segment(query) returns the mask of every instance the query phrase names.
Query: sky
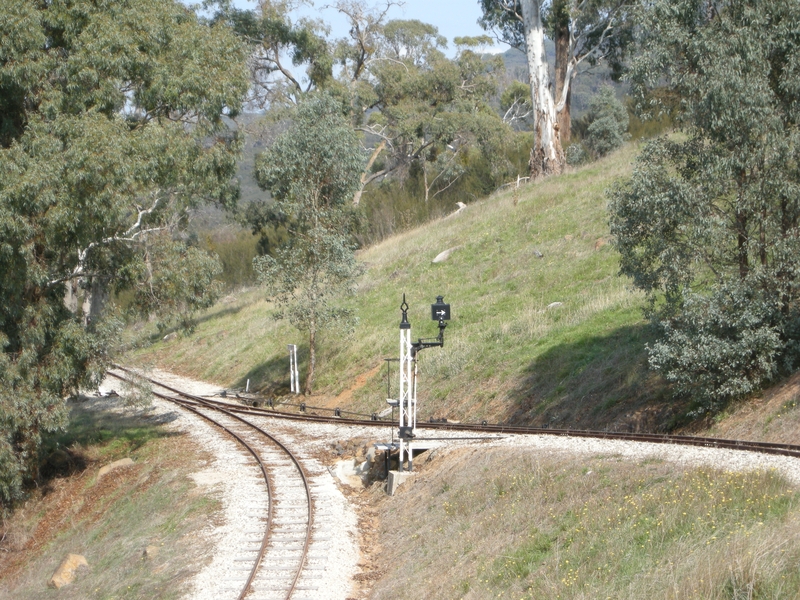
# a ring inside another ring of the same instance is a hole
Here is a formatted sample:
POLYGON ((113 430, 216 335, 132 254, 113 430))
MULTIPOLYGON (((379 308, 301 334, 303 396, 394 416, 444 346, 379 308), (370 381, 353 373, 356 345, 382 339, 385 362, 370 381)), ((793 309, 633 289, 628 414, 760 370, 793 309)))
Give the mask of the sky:
MULTIPOLYGON (((402 6, 393 6, 388 13, 388 19, 416 19, 434 25, 439 29, 439 33, 448 39, 448 54, 453 54, 455 48, 452 42, 453 38, 459 36, 475 36, 488 34, 476 23, 482 14, 477 0, 405 0, 402 6)), ((304 7, 297 12, 296 16, 313 16, 321 19, 330 25, 332 37, 337 38, 345 37, 349 28, 345 19, 333 8, 323 8, 327 5, 333 4, 334 0, 315 0, 313 7, 304 7)), ((251 9, 257 6, 255 2, 247 0, 233 0, 236 6, 243 9, 251 9)), ((483 51, 502 52, 508 48, 503 45, 496 45, 492 47, 484 47, 483 51)), ((375 6, 375 2, 367 0, 367 4, 375 6)))

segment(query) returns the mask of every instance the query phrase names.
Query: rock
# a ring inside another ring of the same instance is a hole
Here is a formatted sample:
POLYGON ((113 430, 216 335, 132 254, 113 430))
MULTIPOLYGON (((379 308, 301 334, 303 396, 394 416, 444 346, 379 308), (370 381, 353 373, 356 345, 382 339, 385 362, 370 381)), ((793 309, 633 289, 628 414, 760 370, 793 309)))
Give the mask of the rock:
POLYGON ((435 257, 432 261, 432 263, 438 263, 443 262, 448 259, 452 252, 460 248, 460 246, 456 246, 448 249, 442 252, 435 257))
POLYGON ((342 483, 356 489, 363 489, 364 483, 361 476, 365 469, 366 462, 361 465, 359 465, 356 459, 347 459, 336 462, 331 470, 329 469, 332 475, 342 483))
POLYGON ((174 340, 178 337, 176 332, 173 332, 168 334, 163 337, 163 341, 169 341, 174 340))
POLYGON ((601 237, 597 239, 594 246, 594 251, 598 250, 603 246, 607 244, 607 240, 601 237))
POLYGON ((150 560, 157 556, 160 550, 159 546, 152 545, 148 545, 143 552, 142 558, 145 559, 150 560))
POLYGON ((59 589, 64 586, 71 584, 75 579, 77 571, 82 568, 88 568, 88 562, 84 556, 75 554, 68 554, 61 564, 56 570, 48 583, 48 587, 59 589))
POLYGON ((546 307, 548 310, 562 306, 564 304, 561 302, 552 302, 546 307))
POLYGON ((540 259, 543 258, 543 254, 538 250, 536 249, 532 249, 531 253, 536 257, 540 259))
POLYGON ((462 212, 468 206, 464 203, 459 201, 457 203, 456 201, 457 208, 458 206, 457 210, 450 214, 445 217, 446 218, 450 218, 456 216, 462 212))
POLYGON ((99 470, 97 477, 96 482, 98 482, 107 474, 112 471, 125 467, 130 466, 135 464, 131 458, 127 457, 122 459, 121 459, 104 466, 99 470))

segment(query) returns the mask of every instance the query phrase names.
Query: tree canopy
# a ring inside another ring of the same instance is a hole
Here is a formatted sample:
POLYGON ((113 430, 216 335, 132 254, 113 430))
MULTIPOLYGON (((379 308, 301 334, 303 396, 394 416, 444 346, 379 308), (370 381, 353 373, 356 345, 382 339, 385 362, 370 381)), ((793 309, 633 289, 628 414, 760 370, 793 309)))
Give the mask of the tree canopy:
MULTIPOLYGON (((282 116, 307 96, 323 90, 349 106, 349 120, 359 134, 368 157, 352 202, 358 205, 363 188, 391 176, 401 181, 412 171, 422 174, 425 201, 446 189, 465 172, 461 162, 467 150, 479 148, 494 165, 502 152, 497 151, 510 131, 489 102, 496 90, 496 76, 503 68, 499 57, 488 61, 475 51, 475 45, 490 38, 457 38, 458 53, 452 60, 442 52, 448 43, 435 26, 416 20, 387 20, 388 9, 395 4, 389 0, 379 8, 369 8, 361 0, 340 0, 335 6, 351 25, 347 38, 330 40, 322 24, 312 20, 291 20, 291 3, 266 1, 251 12, 222 7, 215 20, 229 22, 248 44, 257 104, 282 116)), ((251 211, 253 229, 269 230, 273 215, 264 207, 251 211)))
POLYGON ((36 475, 37 448, 43 433, 66 425, 65 396, 97 381, 107 360, 111 333, 109 320, 102 322, 96 309, 98 298, 117 288, 153 284, 153 252, 170 247, 171 235, 190 207, 204 200, 229 205, 236 201, 237 189, 232 180, 239 143, 223 120, 238 110, 248 86, 241 43, 224 27, 209 27, 181 3, 168 0, 78 0, 37 3, 24 0, 9 0, 0 7, 0 186, 0 376, 0 499, 6 503, 19 495, 23 480, 36 475), (85 315, 76 309, 80 295, 87 305, 85 315))
POLYGON ((662 331, 662 338, 650 348, 650 362, 672 382, 677 393, 694 397, 704 410, 717 408, 729 400, 750 393, 784 369, 795 369, 800 362, 800 130, 800 6, 791 0, 738 0, 721 4, 695 0, 658 0, 647 13, 640 32, 639 52, 632 62, 631 80, 641 108, 654 112, 674 110, 684 136, 659 138, 646 145, 631 178, 612 192, 611 225, 621 257, 621 269, 651 300, 650 312, 662 331))
POLYGON ((304 387, 306 395, 312 393, 316 361, 317 333, 332 323, 345 323, 350 314, 332 303, 337 295, 352 288, 360 271, 354 256, 354 247, 350 233, 350 207, 353 194, 358 187, 364 161, 357 135, 344 116, 342 103, 327 95, 321 94, 301 102, 288 130, 277 138, 272 146, 257 158, 256 177, 261 186, 270 191, 275 201, 274 210, 286 224, 290 236, 273 253, 255 258, 255 269, 271 296, 282 309, 277 316, 287 316, 292 324, 308 334, 309 350, 308 369, 304 387))

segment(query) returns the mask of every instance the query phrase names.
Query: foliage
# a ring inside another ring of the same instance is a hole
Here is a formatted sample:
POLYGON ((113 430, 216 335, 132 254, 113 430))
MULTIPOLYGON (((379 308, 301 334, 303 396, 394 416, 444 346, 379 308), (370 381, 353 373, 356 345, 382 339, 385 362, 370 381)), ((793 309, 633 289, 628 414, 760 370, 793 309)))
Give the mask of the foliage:
MULTIPOLYGON (((401 189, 409 176, 421 173, 420 195, 425 202, 445 192, 466 174, 463 155, 478 147, 494 169, 509 169, 499 149, 509 131, 488 101, 496 92, 496 75, 503 67, 499 56, 487 61, 476 49, 490 40, 485 37, 457 38, 458 54, 451 60, 441 52, 448 42, 434 26, 417 20, 385 20, 392 1, 377 9, 370 9, 360 0, 340 0, 335 6, 351 25, 346 39, 330 40, 319 23, 307 20, 291 21, 289 2, 264 2, 254 11, 241 11, 227 7, 217 13, 216 20, 229 22, 249 45, 258 105, 270 109, 266 120, 275 123, 306 96, 322 91, 340 100, 370 159, 366 161, 352 202, 358 206, 363 190, 373 188, 390 177, 401 189), (306 67, 305 75, 293 71, 293 67, 306 67), (287 64, 286 54, 292 57, 292 65, 287 64)), ((260 251, 270 253, 286 236, 286 225, 265 201, 249 206, 246 221, 261 238, 260 251)))
POLYGON ((435 201, 424 202, 424 181, 421 169, 412 169, 401 183, 394 179, 387 179, 366 189, 360 205, 360 218, 356 238, 361 247, 377 243, 393 234, 413 228, 453 212, 459 202, 470 204, 488 196, 505 184, 516 179, 517 175, 527 173, 531 136, 526 132, 510 132, 491 161, 476 147, 461 153, 459 160, 463 173, 452 185, 438 194, 435 201), (497 167, 498 163, 506 165, 505 169, 497 167))
POLYGON ((231 205, 238 191, 231 183, 239 143, 223 123, 222 113, 235 114, 247 86, 240 44, 224 27, 209 27, 180 3, 157 0, 106 2, 83 0, 40 3, 12 0, 0 8, 0 161, 4 167, 0 185, 0 346, 0 431, 0 499, 4 504, 20 496, 23 481, 36 476, 36 453, 43 433, 65 426, 64 397, 96 382, 107 362, 115 325, 98 319, 98 308, 109 291, 139 285, 146 237, 172 231, 181 224, 187 209, 203 199, 231 205), (80 295, 89 307, 86 315, 77 314, 80 295))
POLYGON ((616 98, 613 87, 605 85, 601 88, 599 92, 591 101, 588 116, 588 123, 587 133, 584 143, 595 157, 600 157, 622 146, 627 137, 627 130, 629 121, 626 107, 616 98))
POLYGON ((308 19, 292 20, 289 14, 294 5, 290 0, 262 0, 256 10, 246 10, 233 7, 228 3, 222 3, 212 22, 228 24, 247 44, 251 52, 249 62, 253 87, 249 102, 260 109, 284 109, 296 106, 307 93, 325 87, 332 79, 333 58, 330 45, 325 36, 326 28, 320 21, 308 19), (293 67, 304 67, 303 75, 293 72, 285 62, 288 56, 293 67))
POLYGON ((514 80, 504 89, 500 96, 500 107, 503 114, 503 119, 505 122, 514 123, 518 121, 525 122, 531 113, 530 91, 529 87, 520 81, 514 80))
POLYGON ((632 82, 641 106, 647 92, 668 76, 668 94, 649 96, 651 112, 678 110, 676 118, 686 138, 660 138, 648 144, 637 162, 633 177, 611 192, 611 225, 621 257, 621 271, 650 296, 650 313, 665 333, 651 349, 651 364, 674 382, 677 394, 691 394, 705 410, 752 392, 782 369, 794 369, 798 365, 800 245, 800 202, 799 137, 800 8, 792 1, 767 2, 740 0, 720 6, 692 0, 655 2, 642 29, 641 52, 632 63, 632 82))
POLYGON ((578 166, 589 162, 591 158, 589 154, 581 143, 577 142, 568 146, 565 153, 567 162, 569 165, 578 166))
POLYGON ((454 60, 447 59, 440 50, 443 40, 434 27, 417 21, 390 21, 384 29, 386 39, 385 60, 377 61, 370 71, 375 81, 375 96, 371 104, 360 107, 358 112, 368 116, 361 128, 366 132, 377 136, 386 144, 379 168, 365 178, 365 182, 378 181, 392 173, 401 180, 418 169, 422 176, 422 196, 426 202, 447 190, 465 173, 462 158, 471 148, 478 148, 497 170, 503 168, 501 147, 509 129, 487 102, 496 90, 495 76, 502 67, 499 59, 486 60, 474 51, 472 38, 459 38, 459 50, 454 60))
POLYGON ((341 114, 341 105, 330 96, 321 95, 306 101, 299 106, 291 127, 257 160, 256 175, 260 185, 269 190, 275 201, 275 210, 284 215, 289 226, 289 238, 272 254, 256 258, 254 264, 257 274, 291 322, 309 336, 309 366, 305 384, 305 393, 310 394, 313 388, 317 333, 332 323, 343 323, 349 315, 347 311, 331 304, 337 293, 352 287, 360 271, 355 259, 350 230, 349 202, 358 185, 363 162, 357 135, 341 114))
POLYGON ((258 254, 258 239, 247 229, 217 228, 216 229, 203 231, 199 233, 198 245, 207 251, 219 257, 222 267, 222 272, 219 277, 227 290, 248 286, 255 283, 255 274, 253 270, 252 261, 258 254))
POLYGON ((604 85, 592 99, 587 113, 582 119, 577 129, 585 132, 582 143, 571 145, 568 150, 567 159, 570 164, 580 164, 591 158, 597 159, 622 146, 629 136, 627 132, 629 121, 628 113, 624 104, 617 99, 614 90, 611 86, 604 85))
POLYGON ((167 234, 147 236, 143 245, 144 261, 135 265, 142 272, 138 279, 142 282, 135 288, 133 305, 141 312, 158 317, 158 329, 162 332, 175 323, 185 330, 191 331, 194 325, 192 318, 195 312, 212 306, 221 295, 222 284, 214 279, 223 272, 220 260, 197 247, 189 246, 184 242, 173 240, 167 234))

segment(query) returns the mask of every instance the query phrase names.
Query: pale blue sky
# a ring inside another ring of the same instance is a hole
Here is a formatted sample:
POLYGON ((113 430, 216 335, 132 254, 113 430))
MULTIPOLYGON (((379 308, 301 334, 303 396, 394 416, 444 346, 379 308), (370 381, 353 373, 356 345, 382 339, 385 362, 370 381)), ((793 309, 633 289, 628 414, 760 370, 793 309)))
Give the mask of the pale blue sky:
MULTIPOLYGON (((452 39, 458 36, 474 36, 487 34, 476 22, 482 14, 477 0, 450 1, 446 0, 405 0, 404 5, 400 7, 392 7, 388 15, 390 19, 415 19, 432 24, 439 29, 439 33, 448 39, 450 52, 454 50, 452 39)), ((331 26, 331 36, 337 38, 346 37, 348 28, 346 21, 334 8, 323 8, 333 3, 332 0, 315 0, 313 7, 303 7, 300 12, 304 15, 320 18, 331 26)), ((257 4, 247 0, 234 0, 235 5, 241 8, 252 9, 257 4)), ((488 51, 504 51, 508 48, 504 44, 493 48, 484 48, 488 51)), ((376 4, 368 0, 368 4, 376 4)))

